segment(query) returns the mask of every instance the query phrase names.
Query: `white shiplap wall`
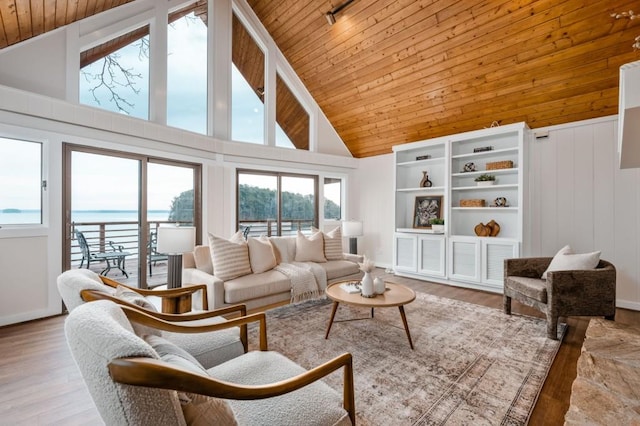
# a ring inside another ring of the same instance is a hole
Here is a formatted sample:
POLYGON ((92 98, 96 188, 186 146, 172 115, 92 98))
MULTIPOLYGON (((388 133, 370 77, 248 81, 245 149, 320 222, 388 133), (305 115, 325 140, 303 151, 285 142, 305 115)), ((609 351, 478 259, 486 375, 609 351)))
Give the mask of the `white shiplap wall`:
POLYGON ((553 256, 563 245, 570 244, 576 252, 602 251, 601 257, 612 262, 617 268, 617 307, 640 310, 640 204, 640 169, 619 169, 617 151, 617 117, 608 117, 535 130, 537 135, 548 131, 548 138, 533 140, 528 149, 529 175, 530 228, 525 234, 525 255, 553 256))

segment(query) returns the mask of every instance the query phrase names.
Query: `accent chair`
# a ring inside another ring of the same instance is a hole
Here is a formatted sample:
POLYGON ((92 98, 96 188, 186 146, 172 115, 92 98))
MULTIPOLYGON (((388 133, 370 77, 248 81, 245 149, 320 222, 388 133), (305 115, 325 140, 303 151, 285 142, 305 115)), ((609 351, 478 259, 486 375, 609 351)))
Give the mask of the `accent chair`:
POLYGON ((588 270, 575 270, 553 271, 547 272, 546 280, 541 278, 551 263, 553 257, 538 257, 534 258, 524 258, 504 259, 504 289, 503 308, 505 314, 511 315, 511 304, 512 298, 528 306, 534 307, 546 315, 547 323, 547 336, 552 339, 557 340, 557 325, 559 316, 603 316, 607 319, 614 320, 616 311, 616 270, 613 264, 604 260, 600 260, 596 268, 588 270))

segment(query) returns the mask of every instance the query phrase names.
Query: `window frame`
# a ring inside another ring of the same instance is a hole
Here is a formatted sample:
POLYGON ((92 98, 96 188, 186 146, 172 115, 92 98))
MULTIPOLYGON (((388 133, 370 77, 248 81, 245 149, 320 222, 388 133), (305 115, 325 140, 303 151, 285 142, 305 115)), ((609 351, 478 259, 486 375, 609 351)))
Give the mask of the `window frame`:
POLYGON ((45 137, 39 137, 25 129, 12 128, 4 125, 0 127, 0 137, 28 143, 36 143, 40 145, 40 214, 41 218, 40 223, 20 224, 6 224, 0 223, 0 238, 26 237, 31 236, 44 235, 44 231, 49 228, 50 220, 49 195, 51 183, 50 182, 49 157, 51 141, 45 137))
MULTIPOLYGON (((236 230, 240 229, 240 174, 263 175, 276 177, 276 198, 277 203, 276 210, 277 213, 276 236, 282 236, 282 177, 309 178, 313 179, 314 185, 314 219, 311 226, 319 228, 320 218, 320 211, 319 207, 320 203, 319 183, 321 176, 317 174, 309 174, 281 171, 237 168, 235 176, 236 177, 235 186, 235 208, 236 210, 235 225, 236 230)), ((273 236, 270 228, 267 228, 267 236, 273 236)))

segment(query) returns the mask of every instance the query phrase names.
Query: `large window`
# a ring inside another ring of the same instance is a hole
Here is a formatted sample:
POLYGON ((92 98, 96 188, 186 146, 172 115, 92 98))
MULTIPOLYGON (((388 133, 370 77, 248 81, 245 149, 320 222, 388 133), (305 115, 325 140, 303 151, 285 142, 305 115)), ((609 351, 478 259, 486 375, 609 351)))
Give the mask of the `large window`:
POLYGON ((111 277, 130 285, 144 287, 165 284, 167 280, 167 254, 156 251, 158 228, 169 224, 194 225, 199 229, 201 218, 200 165, 94 148, 64 144, 65 174, 68 184, 64 186, 64 199, 66 227, 69 231, 65 236, 65 268, 87 268, 111 277))
POLYGON ((147 25, 92 48, 84 51, 80 55, 80 76, 79 85, 80 103, 130 115, 139 118, 148 119, 149 115, 149 26, 147 25))
POLYGON ((42 210, 42 193, 44 186, 42 175, 42 143, 0 137, 0 225, 25 225, 42 224, 43 219, 42 210))
POLYGON ((313 176, 282 173, 244 170, 237 170, 237 226, 239 230, 249 226, 251 235, 288 235, 295 234, 298 230, 309 231, 312 226, 318 226, 318 205, 317 201, 318 183, 318 176, 313 176))
POLYGON ((235 14, 233 14, 232 29, 232 80, 231 84, 232 102, 232 124, 231 139, 237 141, 265 144, 264 129, 264 102, 265 84, 264 53, 235 14))
POLYGON ((167 82, 167 124, 176 127, 203 134, 207 134, 207 1, 201 1, 182 10, 170 14, 168 31, 167 82))

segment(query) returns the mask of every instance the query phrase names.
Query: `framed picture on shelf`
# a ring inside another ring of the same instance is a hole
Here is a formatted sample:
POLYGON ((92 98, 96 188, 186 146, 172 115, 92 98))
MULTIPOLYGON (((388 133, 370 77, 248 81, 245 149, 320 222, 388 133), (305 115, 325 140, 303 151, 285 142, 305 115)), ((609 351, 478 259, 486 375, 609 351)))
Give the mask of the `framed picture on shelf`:
POLYGON ((436 196, 431 195, 427 196, 416 196, 415 201, 413 227, 416 228, 431 228, 430 219, 437 218, 441 218, 442 206, 442 196, 436 196))

